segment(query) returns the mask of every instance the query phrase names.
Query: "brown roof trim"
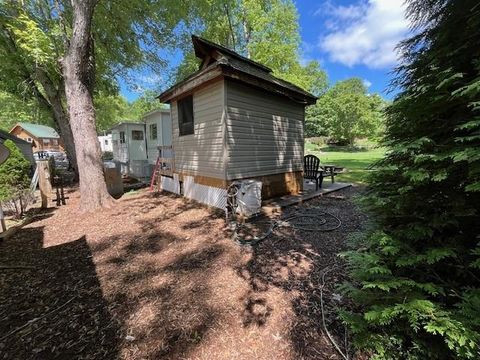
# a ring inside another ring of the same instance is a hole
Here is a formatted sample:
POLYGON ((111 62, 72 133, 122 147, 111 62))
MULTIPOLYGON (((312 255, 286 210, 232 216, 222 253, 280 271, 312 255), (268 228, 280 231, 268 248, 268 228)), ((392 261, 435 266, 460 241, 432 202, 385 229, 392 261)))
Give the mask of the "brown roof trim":
POLYGON ((206 81, 210 81, 215 78, 221 76, 221 70, 218 62, 216 62, 203 69, 198 71, 192 74, 188 77, 170 88, 156 97, 163 103, 169 103, 173 97, 175 98, 182 94, 186 92, 191 91, 200 86, 206 81))
POLYGON ((294 101, 310 105, 315 104, 317 99, 316 97, 300 89, 298 91, 284 86, 280 83, 275 83, 255 76, 231 67, 227 64, 217 62, 207 67, 206 69, 198 71, 188 78, 177 84, 158 96, 160 102, 168 103, 177 98, 193 91, 199 87, 211 82, 216 79, 223 77, 231 78, 268 91, 288 97, 294 101))
POLYGON ((225 47, 218 44, 212 42, 208 40, 192 34, 191 36, 196 56, 202 59, 210 55, 212 49, 215 49, 221 53, 225 53, 242 61, 261 69, 266 72, 271 73, 272 69, 262 64, 252 60, 237 53, 225 47))
POLYGON ((269 92, 287 97, 291 100, 306 105, 312 105, 316 103, 317 99, 314 95, 306 95, 274 83, 255 77, 248 73, 244 73, 239 71, 235 69, 226 69, 223 75, 227 78, 241 82, 267 91, 269 92))

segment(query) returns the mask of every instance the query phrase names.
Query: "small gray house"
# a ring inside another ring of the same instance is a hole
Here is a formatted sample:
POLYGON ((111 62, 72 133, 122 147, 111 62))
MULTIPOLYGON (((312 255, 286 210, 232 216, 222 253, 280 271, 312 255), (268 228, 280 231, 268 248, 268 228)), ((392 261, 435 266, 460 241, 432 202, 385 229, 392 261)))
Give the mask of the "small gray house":
POLYGON ((162 173, 160 185, 163 189, 179 193, 207 204, 221 208, 225 207, 227 186, 233 181, 243 179, 254 179, 262 181, 262 198, 265 199, 286 194, 295 194, 302 190, 303 184, 304 127, 305 107, 316 102, 315 96, 290 83, 273 76, 270 68, 242 56, 226 48, 196 36, 192 36, 195 53, 201 61, 199 70, 158 96, 161 102, 170 104, 172 127, 172 147, 173 155, 172 166, 162 173))
POLYGON ((112 140, 113 158, 115 162, 119 163, 121 171, 123 175, 129 175, 141 179, 148 178, 150 171, 148 164, 145 137, 145 124, 140 122, 120 122, 110 129, 112 136, 112 140))

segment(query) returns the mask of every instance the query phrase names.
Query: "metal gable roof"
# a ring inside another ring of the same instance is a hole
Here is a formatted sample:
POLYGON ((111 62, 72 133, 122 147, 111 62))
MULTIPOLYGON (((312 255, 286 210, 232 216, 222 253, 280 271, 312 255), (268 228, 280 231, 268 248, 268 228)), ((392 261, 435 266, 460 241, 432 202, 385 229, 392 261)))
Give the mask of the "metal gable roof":
POLYGON ((20 122, 15 125, 13 129, 18 126, 22 128, 34 136, 38 138, 56 138, 56 139, 60 138, 59 134, 52 128, 48 126, 37 124, 28 123, 22 122, 20 122))

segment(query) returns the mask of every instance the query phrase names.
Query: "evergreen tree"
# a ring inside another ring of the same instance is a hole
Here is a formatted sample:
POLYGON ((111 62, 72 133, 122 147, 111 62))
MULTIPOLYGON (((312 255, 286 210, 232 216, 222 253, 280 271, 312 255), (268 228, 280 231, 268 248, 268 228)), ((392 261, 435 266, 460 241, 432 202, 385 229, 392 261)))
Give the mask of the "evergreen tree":
POLYGON ((379 359, 480 359, 480 127, 480 3, 476 0, 434 0, 428 1, 408 0, 408 14, 416 31, 414 36, 402 44, 403 62, 398 71, 396 82, 403 90, 388 110, 385 145, 390 149, 371 179, 371 190, 366 202, 375 221, 374 229, 365 238, 357 240, 357 250, 346 253, 353 281, 344 289, 358 307, 357 311, 342 313, 355 335, 357 346, 372 351, 379 359))

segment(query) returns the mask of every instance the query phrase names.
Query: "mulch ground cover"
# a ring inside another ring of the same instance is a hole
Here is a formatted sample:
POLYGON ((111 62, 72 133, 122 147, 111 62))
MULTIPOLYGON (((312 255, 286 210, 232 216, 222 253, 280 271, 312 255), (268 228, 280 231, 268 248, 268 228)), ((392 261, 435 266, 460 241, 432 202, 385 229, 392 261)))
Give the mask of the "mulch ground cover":
MULTIPOLYGON (((231 240, 231 233, 224 220, 224 214, 180 197, 166 194, 156 194, 143 190, 134 195, 126 195, 112 208, 96 213, 78 214, 78 192, 72 188, 68 205, 51 209, 40 215, 10 238, 0 243, 0 359, 341 359, 324 330, 320 300, 323 295, 325 322, 331 335, 343 350, 347 349, 343 325, 337 320, 336 311, 345 301, 335 288, 346 279, 344 265, 338 254, 345 249, 348 237, 365 226, 366 219, 351 201, 359 190, 351 188, 285 210, 281 217, 286 218, 296 214, 320 209, 337 216, 342 225, 334 231, 305 231, 286 225, 277 228, 271 235, 254 247, 241 246, 231 240)), ((325 226, 335 219, 329 217, 325 226)))

